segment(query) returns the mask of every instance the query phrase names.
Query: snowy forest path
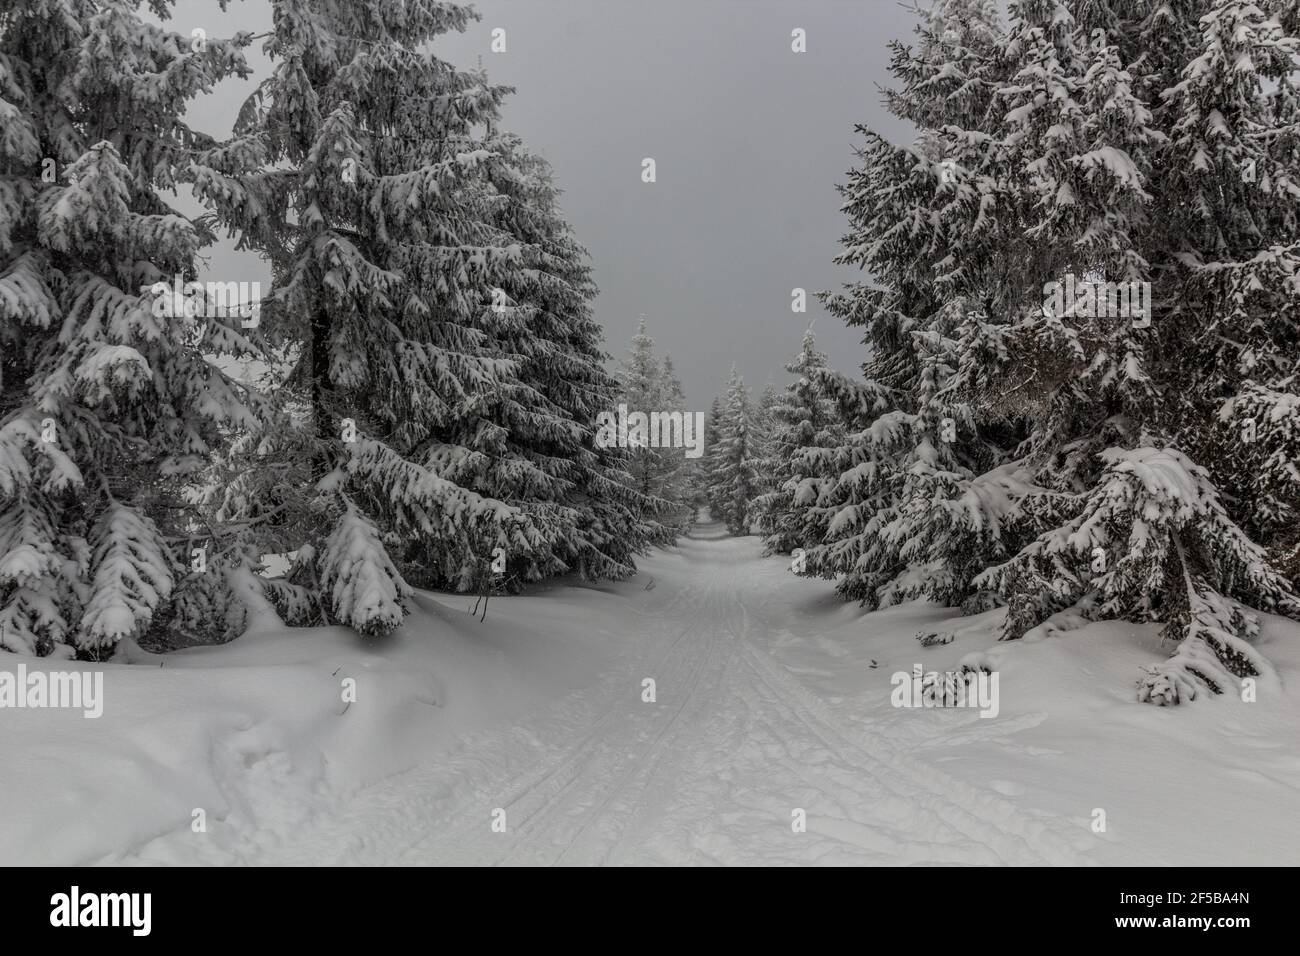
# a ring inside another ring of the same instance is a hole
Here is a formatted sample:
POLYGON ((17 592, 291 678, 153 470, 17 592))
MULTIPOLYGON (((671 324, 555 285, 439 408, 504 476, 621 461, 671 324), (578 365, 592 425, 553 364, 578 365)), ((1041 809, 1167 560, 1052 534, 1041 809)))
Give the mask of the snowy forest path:
POLYGON ((637 609, 625 623, 638 651, 590 686, 509 727, 477 732, 439 759, 336 799, 295 828, 294 840, 261 845, 252 835, 235 857, 245 862, 298 864, 521 865, 642 864, 1055 864, 1080 862, 1062 825, 1027 815, 998 794, 955 779, 880 737, 879 727, 841 727, 833 711, 759 645, 774 632, 798 638, 800 607, 782 583, 792 576, 760 557, 757 538, 730 538, 706 524, 675 548, 675 558, 657 565, 655 586, 632 598, 637 609), (645 679, 654 680, 655 700, 644 700, 645 679), (791 825, 806 818, 806 831, 791 825))

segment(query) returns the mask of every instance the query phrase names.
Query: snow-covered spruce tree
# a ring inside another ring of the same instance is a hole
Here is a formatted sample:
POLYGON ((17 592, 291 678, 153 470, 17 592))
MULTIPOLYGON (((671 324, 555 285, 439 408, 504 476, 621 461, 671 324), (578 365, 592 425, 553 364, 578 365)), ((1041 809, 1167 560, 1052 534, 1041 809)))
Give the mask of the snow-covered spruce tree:
POLYGON ((695 490, 695 499, 698 507, 708 508, 711 520, 716 521, 721 520, 718 513, 718 503, 714 496, 716 485, 714 481, 718 463, 715 451, 717 444, 722 413, 720 396, 716 396, 712 399, 705 423, 704 455, 696 463, 698 478, 695 490))
POLYGON ((757 486, 756 459, 753 453, 751 430, 753 424, 754 412, 749 393, 739 373, 733 366, 709 450, 711 461, 708 496, 713 517, 724 523, 732 535, 750 534, 751 512, 757 486))
POLYGON ((493 548, 514 537, 516 512, 432 474, 415 459, 415 447, 435 424, 451 421, 456 407, 500 383, 499 367, 473 324, 488 288, 519 261, 478 210, 466 210, 457 186, 489 160, 474 130, 493 116, 502 93, 418 50, 446 30, 463 28, 471 14, 459 7, 421 5, 405 12, 379 4, 273 2, 274 31, 266 46, 275 67, 243 109, 232 141, 203 158, 198 188, 244 245, 269 254, 274 284, 262 318, 266 332, 296 363, 282 386, 286 420, 250 438, 243 468, 253 475, 222 503, 234 515, 263 513, 265 501, 255 493, 270 470, 285 464, 299 479, 283 491, 312 497, 298 512, 311 515, 311 524, 285 527, 286 538, 276 550, 297 552, 296 579, 307 585, 292 606, 323 608, 330 617, 366 633, 383 633, 401 622, 409 589, 386 551, 380 526, 409 540, 441 540, 454 566, 490 567, 493 548))
MULTIPOLYGON (((774 487, 772 476, 763 464, 771 459, 776 429, 775 409, 779 399, 775 386, 769 382, 765 386, 754 406, 753 423, 751 431, 751 456, 756 460, 755 475, 754 500, 770 492, 774 487)), ((751 524, 757 521, 758 511, 751 509, 751 524)))
MULTIPOLYGON (((181 120, 188 102, 228 75, 246 75, 244 34, 231 41, 179 35, 140 18, 135 4, 92 0, 17 0, 0 13, 0 649, 36 654, 67 653, 98 660, 174 612, 195 550, 209 580, 225 579, 216 551, 233 547, 231 538, 199 525, 185 485, 206 463, 229 430, 254 425, 256 402, 207 358, 254 351, 235 314, 192 315, 172 296, 155 295, 152 287, 196 280, 196 253, 213 238, 209 228, 175 213, 163 195, 188 181, 190 158, 213 142, 181 120)), ((219 305, 195 293, 190 298, 205 314, 219 305)), ((171 3, 155 0, 150 9, 164 19, 171 3)))
POLYGON ((1300 18, 1294 4, 1218 2, 1199 19, 1194 57, 1181 69, 1176 83, 1160 94, 1156 117, 1167 136, 1157 154, 1159 176, 1154 221, 1167 223, 1146 255, 1159 276, 1160 302, 1168 297, 1169 320, 1162 325, 1165 349, 1192 342, 1192 349, 1168 363, 1166 394, 1181 397, 1167 426, 1176 443, 1204 465, 1221 498, 1227 522, 1202 519, 1180 557, 1185 584, 1174 596, 1170 635, 1188 634, 1170 663, 1155 667, 1142 686, 1143 696, 1157 702, 1178 702, 1204 682, 1219 690, 1230 678, 1204 659, 1214 658, 1236 679, 1262 667, 1234 637, 1252 636, 1257 624, 1240 605, 1296 611, 1300 502, 1300 202, 1300 97, 1296 88, 1300 63, 1300 18))
POLYGON ((1244 605, 1295 610, 1290 586, 1265 552, 1277 529, 1259 518, 1294 496, 1294 484, 1277 498, 1231 462, 1250 462, 1255 437, 1245 428, 1225 437, 1220 426, 1257 393, 1257 378, 1287 408, 1287 379, 1295 370, 1296 204, 1300 165, 1292 75, 1300 45, 1254 4, 1218 2, 1186 5, 1175 12, 1148 4, 1146 19, 1117 26, 1154 42, 1135 51, 1130 72, 1116 46, 1085 21, 1067 34, 1060 14, 1028 6, 1018 28, 1028 37, 1051 16, 1057 48, 1073 48, 1068 77, 1078 105, 1068 122, 1059 110, 1032 124, 1043 87, 1037 74, 1015 91, 1010 153, 1051 145, 1039 187, 1044 213, 1035 225, 1058 248, 1059 267, 1109 280, 1151 282, 1151 324, 1098 316, 1021 320, 1003 340, 1011 355, 1001 374, 1035 353, 1060 371, 1039 379, 1056 411, 1034 428, 1026 452, 1045 491, 1027 496, 1024 506, 1048 527, 1011 562, 989 573, 1011 600, 1006 633, 1014 637, 1052 611, 1081 601, 1097 614, 1166 621, 1166 636, 1179 644, 1172 660, 1152 668, 1138 687, 1141 699, 1170 704, 1260 673, 1265 665, 1246 641, 1258 627, 1244 605), (1281 82, 1277 98, 1264 94, 1265 84, 1281 82), (1070 246, 1087 254, 1071 264, 1070 246), (1290 141, 1275 152, 1273 138, 1290 141))
POLYGON ((715 396, 711 404, 710 412, 706 420, 706 432, 705 451, 701 466, 702 478, 700 494, 709 511, 711 521, 722 521, 722 505, 718 495, 720 488, 717 478, 720 460, 717 454, 718 442, 721 434, 722 416, 721 396, 715 396))
POLYGON ((840 474, 835 453, 845 444, 845 435, 835 401, 824 392, 819 372, 827 368, 827 357, 816 349, 811 326, 804 334, 800 351, 785 369, 796 377, 772 406, 772 432, 760 470, 767 476, 772 489, 755 501, 754 506, 767 554, 788 554, 797 548, 808 548, 823 543, 827 528, 829 494, 840 474))
MULTIPOLYGON (((637 503, 622 480, 619 454, 593 448, 591 416, 614 396, 613 381, 598 370, 597 331, 588 313, 592 289, 583 256, 554 208, 554 190, 544 164, 523 152, 515 138, 495 131, 503 88, 490 86, 483 75, 457 71, 425 49, 446 31, 463 29, 473 12, 455 4, 273 0, 275 30, 267 45, 276 68, 242 112, 234 140, 208 156, 199 186, 244 244, 268 252, 275 274, 263 325, 297 363, 283 386, 303 425, 250 436, 244 467, 255 474, 297 458, 314 523, 286 528, 281 550, 297 550, 297 592, 281 586, 275 597, 301 611, 320 605, 309 592, 324 591, 328 616, 366 633, 381 633, 401 623, 409 573, 421 584, 477 590, 572 569, 597 577, 631 573, 629 556, 645 539, 637 503)), ((253 494, 223 502, 233 513, 265 507, 253 494)))
POLYGON ((897 393, 873 380, 855 381, 829 369, 814 369, 811 374, 818 390, 831 398, 846 429, 842 444, 825 449, 816 462, 818 469, 830 479, 823 484, 817 502, 809 509, 812 519, 825 526, 821 538, 806 545, 802 573, 837 580, 836 590, 845 598, 875 607, 877 587, 893 575, 882 559, 880 524, 889 503, 895 462, 889 435, 889 421, 883 414, 900 399, 897 393))
MULTIPOLYGON (((493 222, 526 250, 526 267, 508 273, 494 292, 509 303, 484 314, 480 328, 488 334, 491 352, 514 361, 510 385, 495 391, 425 453, 425 463, 441 477, 519 509, 529 527, 537 529, 541 542, 527 551, 506 553, 505 580, 508 586, 571 570, 587 579, 622 578, 634 573, 633 555, 644 547, 672 507, 659 487, 649 494, 629 482, 627 450, 601 446, 595 439, 597 414, 614 410, 619 383, 606 369, 601 330, 589 305, 596 294, 586 254, 559 213, 557 189, 549 166, 509 133, 490 136, 484 146, 503 161, 484 166, 487 189, 478 200, 497 213, 493 222)), ((481 582, 443 577, 460 587, 472 587, 481 582)))
POLYGON ((1222 491, 1227 511, 1252 539, 1268 548, 1275 564, 1288 575, 1293 589, 1300 588, 1300 318, 1296 307, 1300 288, 1300 96, 1295 69, 1300 55, 1300 13, 1292 3, 1218 4, 1201 23, 1197 55, 1162 98, 1161 118, 1173 131, 1159 158, 1161 169, 1171 171, 1169 195, 1161 194, 1161 215, 1174 215, 1188 231, 1180 243, 1162 251, 1161 266, 1176 277, 1174 311, 1182 330, 1191 331, 1197 374, 1188 383, 1189 422, 1178 422, 1183 434, 1222 491), (1202 430, 1197 424, 1216 413, 1220 429, 1202 430), (1208 305, 1211 319, 1206 323, 1194 310, 1208 305))
MULTIPOLYGON (((697 509, 695 503, 700 476, 699 469, 701 459, 689 457, 686 450, 675 451, 680 459, 668 477, 660 497, 674 506, 676 513, 671 517, 679 534, 689 529, 697 519, 697 509)), ((684 423, 690 421, 692 430, 691 437, 702 444, 707 438, 696 427, 695 413, 689 409, 682 385, 670 354, 665 354, 661 372, 664 385, 666 410, 681 411, 684 423)))
MULTIPOLYGON (((1265 375, 1272 408, 1293 408, 1296 172, 1295 39, 1261 6, 1229 0, 1176 3, 1013 2, 1007 35, 969 27, 978 4, 952 2, 922 26, 919 48, 896 50, 895 71, 905 82, 889 99, 895 111, 921 124, 916 148, 900 149, 870 138, 871 165, 851 177, 846 208, 855 225, 847 255, 878 281, 829 300, 835 311, 868 327, 869 377, 901 398, 867 430, 883 437, 925 418, 927 402, 954 422, 959 440, 936 495, 911 515, 885 488, 865 526, 887 539, 917 541, 910 555, 884 550, 865 561, 878 595, 897 592, 883 557, 946 558, 947 576, 929 573, 920 593, 956 603, 992 588, 1009 604, 1005 637, 1017 637, 1055 611, 1074 606, 1091 614, 1164 622, 1179 651, 1140 683, 1140 698, 1167 704, 1260 672, 1263 663, 1246 642, 1255 627, 1245 606, 1294 609, 1273 540, 1252 513, 1260 491, 1271 514, 1294 500, 1285 481, 1244 472, 1251 455, 1286 457, 1287 424, 1236 456, 1221 454, 1228 432, 1238 434, 1265 375), (1149 309, 1118 314, 1107 294, 1060 305, 1043 302, 1050 288, 1071 278, 1121 284, 1139 300, 1150 282, 1149 309), (940 515, 964 512, 947 539, 923 532, 940 515), (945 67, 944 56, 960 51, 961 67, 945 67)), ((902 487, 917 487, 927 468, 908 467, 902 487)))
MULTIPOLYGON (((629 448, 628 470, 635 488, 642 496, 662 502, 654 538, 661 543, 671 542, 690 522, 689 492, 686 477, 687 461, 684 448, 646 446, 629 448)), ((649 415, 655 412, 687 414, 684 397, 667 358, 662 362, 654 355, 654 343, 646 328, 646 322, 643 316, 617 373, 620 388, 617 401, 626 408, 628 414, 638 413, 649 415)))
POLYGON ((831 312, 864 329, 869 351, 864 389, 837 388, 848 411, 858 418, 847 441, 840 488, 827 497, 840 505, 829 521, 824 545, 808 552, 808 573, 840 577, 839 592, 873 607, 922 596, 972 608, 987 606, 991 596, 972 582, 989 562, 1006 556, 1014 518, 1005 487, 1023 482, 1023 475, 996 468, 1016 439, 1004 429, 977 427, 969 404, 949 389, 957 367, 959 338, 970 311, 994 309, 998 289, 981 288, 974 281, 996 267, 986 234, 1021 250, 1028 244, 1014 240, 1016 226, 999 224, 988 215, 1000 185, 996 169, 976 180, 962 174, 987 151, 990 137, 978 129, 995 125, 994 95, 999 78, 996 11, 992 4, 950 0, 922 18, 919 49, 895 44, 892 68, 904 85, 886 96, 893 112, 922 126, 915 147, 899 147, 861 127, 866 142, 842 192, 851 228, 837 261, 869 271, 873 279, 822 298, 831 312))

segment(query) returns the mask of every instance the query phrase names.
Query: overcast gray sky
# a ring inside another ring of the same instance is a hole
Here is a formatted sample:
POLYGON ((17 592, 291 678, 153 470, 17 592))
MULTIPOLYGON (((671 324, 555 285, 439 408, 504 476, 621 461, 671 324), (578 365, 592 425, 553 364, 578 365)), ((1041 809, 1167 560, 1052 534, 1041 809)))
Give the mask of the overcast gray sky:
MULTIPOLYGON (((435 46, 435 53, 459 66, 474 67, 480 55, 492 81, 517 87, 505 110, 505 123, 550 161, 564 193, 563 209, 590 253, 601 294, 595 304, 609 351, 621 356, 643 312, 659 352, 671 352, 692 407, 705 410, 735 362, 756 392, 767 382, 785 383, 784 363, 794 354, 809 318, 833 366, 855 372, 863 357, 860 336, 810 302, 808 315, 795 315, 789 307, 792 287, 820 291, 853 279, 853 271, 831 263, 846 225, 834 188, 853 161, 854 123, 865 123, 896 139, 908 139, 907 129, 882 109, 876 84, 887 84, 888 39, 910 37, 914 16, 896 0, 479 0, 481 22, 435 46), (646 156, 656 159, 657 183, 642 183, 641 162, 646 156), (791 52, 791 30, 806 30, 807 53, 791 52), (492 30, 505 29, 507 52, 491 52, 492 30)), ((265 0, 236 0, 223 16, 213 0, 179 0, 171 27, 183 33, 199 25, 213 35, 270 28, 270 9, 265 0)), ((193 124, 220 136, 228 133, 239 105, 254 84, 228 81, 192 110, 193 124)), ((212 266, 227 278, 257 279, 265 275, 256 259, 222 248, 213 253, 212 266)), ((259 41, 249 60, 264 73, 259 41)))

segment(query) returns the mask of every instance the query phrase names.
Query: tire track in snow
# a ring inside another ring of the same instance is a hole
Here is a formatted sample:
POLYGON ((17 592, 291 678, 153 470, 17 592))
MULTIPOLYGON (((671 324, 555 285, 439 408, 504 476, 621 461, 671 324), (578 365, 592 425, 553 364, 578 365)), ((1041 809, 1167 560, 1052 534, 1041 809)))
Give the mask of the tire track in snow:
MULTIPOLYGON (((684 713, 696 711, 701 703, 701 691, 709 686, 704 676, 718 671, 716 659, 722 649, 714 633, 705 640, 692 642, 691 653, 681 654, 670 680, 656 678, 656 687, 673 690, 674 705, 663 717, 638 699, 628 712, 629 724, 643 724, 636 738, 641 747, 640 753, 627 752, 626 744, 612 739, 607 749, 615 754, 606 765, 597 765, 585 779, 575 779, 536 816, 537 826, 527 826, 505 859, 510 862, 522 862, 563 863, 567 854, 573 852, 584 835, 595 834, 595 857, 581 862, 602 862, 608 857, 608 846, 602 854, 600 836, 608 843, 610 830, 621 831, 631 811, 622 807, 622 815, 609 815, 610 806, 626 792, 632 781, 655 772, 672 733, 680 729, 684 713), (575 800, 575 791, 585 782, 589 793, 597 794, 595 803, 582 808, 580 817, 570 812, 564 801, 575 800), (679 681, 680 697, 672 680, 679 681), (620 749, 626 756, 616 756, 620 749)), ((710 584, 702 609, 716 602, 716 580, 710 584)), ((688 626, 688 633, 698 625, 688 626)), ((574 856, 567 862, 577 862, 574 856)))
MULTIPOLYGON (((904 790, 921 790, 925 804, 951 824, 991 848, 1002 847, 1008 855, 998 854, 1011 864, 1027 852, 1034 858, 1022 861, 1063 865, 1085 865, 1090 862, 1073 848, 1073 827, 1059 820, 1052 825, 1028 815, 996 793, 962 781, 932 765, 904 753, 885 738, 865 736, 860 742, 841 729, 829 705, 812 693, 773 658, 738 634, 746 655, 746 661, 774 695, 789 706, 793 714, 831 747, 846 757, 857 752, 864 766, 872 762, 903 782, 904 790)), ((748 633, 749 615, 743 603, 740 609, 745 622, 744 633, 748 633)), ((1029 715, 1032 726, 1041 721, 1041 716, 1029 715)), ((1019 728, 998 728, 997 736, 1019 728)))
MULTIPOLYGON (((513 853, 518 842, 536 829, 541 815, 556 808, 598 758, 601 740, 620 740, 624 728, 619 721, 628 707, 641 707, 639 676, 661 672, 687 640, 695 625, 689 623, 667 641, 653 663, 639 662, 623 667, 619 675, 605 682, 607 701, 577 741, 567 743, 560 755, 519 777, 509 777, 478 785, 474 809, 458 814, 459 820, 420 841, 404 855, 431 863, 499 864, 513 853), (507 830, 503 835, 487 831, 486 807, 499 807, 505 810, 507 830), (503 801, 502 792, 510 794, 503 801)), ((700 599, 696 587, 686 588, 669 600, 671 609, 708 599, 713 587, 711 580, 700 599)), ((520 727, 502 737, 500 733, 490 734, 491 742, 506 752, 524 742, 520 727)), ((669 627, 680 622, 662 617, 656 624, 669 627)), ((567 721, 555 722, 562 727, 567 721)))
MULTIPOLYGON (((1036 864, 1072 861, 1073 853, 1044 841, 1043 829, 1027 831, 1013 815, 994 818, 958 805, 949 794, 960 792, 978 809, 1005 802, 938 773, 902 766, 894 753, 871 752, 853 743, 779 666, 748 643, 749 617, 741 599, 717 601, 719 583, 714 579, 702 602, 689 610, 703 632, 696 645, 707 646, 702 666, 695 648, 683 660, 695 673, 675 708, 647 742, 644 728, 634 736, 638 749, 603 740, 600 755, 576 769, 559 790, 543 795, 544 803, 519 826, 519 834, 500 862, 607 862, 637 848, 630 834, 645 832, 636 819, 670 751, 687 713, 699 711, 701 684, 709 688, 708 700, 719 706, 747 697, 751 718, 738 735, 752 740, 764 734, 789 755, 776 764, 786 771, 786 781, 770 780, 776 789, 784 782, 803 783, 836 801, 845 787, 873 791, 873 814, 814 814, 810 826, 823 836, 869 852, 937 862, 971 861, 972 855, 983 862, 1036 864), (797 759, 819 748, 837 766, 841 780, 815 775, 797 759), (751 677, 742 679, 733 664, 739 655, 751 677), (731 620, 737 611, 741 622, 739 629, 731 620)), ((705 816, 726 818, 726 797, 705 816)), ((723 749, 737 749, 745 743, 732 736, 723 749)), ((629 710, 630 724, 650 712, 629 710)))
POLYGON ((744 656, 748 666, 781 705, 846 762, 871 770, 872 776, 892 794, 924 811, 928 816, 966 835, 974 844, 990 849, 1002 863, 1013 865, 1080 864, 1080 856, 1042 824, 1025 818, 1013 805, 991 792, 982 791, 935 768, 887 749, 887 745, 862 745, 852 740, 804 698, 805 690, 791 687, 791 679, 775 670, 781 666, 753 647, 746 644, 744 656))

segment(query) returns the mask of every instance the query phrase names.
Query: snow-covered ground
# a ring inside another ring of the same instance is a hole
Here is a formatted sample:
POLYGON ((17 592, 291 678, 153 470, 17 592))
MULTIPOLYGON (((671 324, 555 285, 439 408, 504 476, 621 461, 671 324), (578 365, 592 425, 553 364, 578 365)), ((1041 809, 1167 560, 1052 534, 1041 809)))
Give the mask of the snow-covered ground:
MULTIPOLYGON (((708 524, 676 548, 648 556, 637 579, 614 586, 556 588, 526 597, 492 599, 483 624, 466 612, 473 599, 422 592, 404 629, 370 645, 343 629, 253 632, 233 644, 105 667, 105 715, 46 710, 0 710, 0 863, 288 864, 405 863, 1283 864, 1300 844, 1300 627, 1269 617, 1260 648, 1280 672, 1252 704, 1227 696, 1166 710, 1134 702, 1137 668, 1162 658, 1155 629, 1107 623, 1036 640, 994 645, 998 611, 970 619, 921 602, 870 614, 835 599, 828 582, 796 578, 779 558, 760 558, 757 538, 732 539, 708 524), (892 673, 952 669, 968 654, 988 650, 999 675, 999 713, 891 707, 892 673), (954 632, 953 643, 922 649, 914 635, 933 630, 954 632), (642 700, 647 677, 655 681, 655 702, 642 700), (347 678, 355 680, 355 703, 343 702, 347 678), (801 808, 807 832, 791 827, 801 808)), ((93 665, 26 660, 27 665, 64 669, 93 665)))

